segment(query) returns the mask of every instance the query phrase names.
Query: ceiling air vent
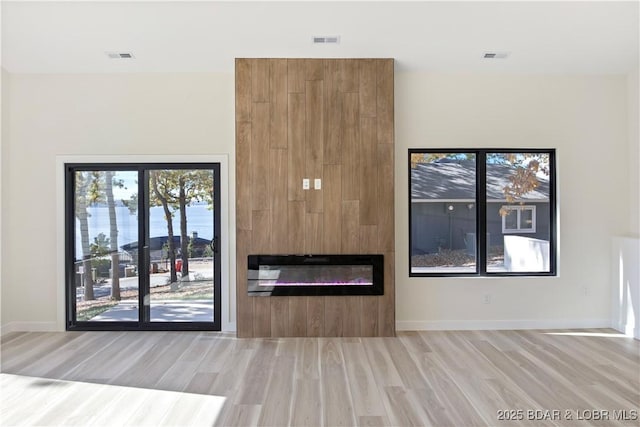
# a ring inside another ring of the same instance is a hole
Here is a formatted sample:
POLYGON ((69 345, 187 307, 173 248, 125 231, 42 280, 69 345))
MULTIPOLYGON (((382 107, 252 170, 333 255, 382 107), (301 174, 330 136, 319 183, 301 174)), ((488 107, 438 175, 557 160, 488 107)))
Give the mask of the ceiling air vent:
POLYGON ((487 52, 483 54, 483 58, 486 59, 504 59, 508 57, 509 56, 509 52, 487 52))
POLYGON ((106 54, 109 58, 114 59, 133 59, 135 58, 133 54, 129 52, 106 52, 106 54))
POLYGON ((340 41, 340 37, 338 36, 315 36, 312 38, 314 44, 338 44, 340 41))

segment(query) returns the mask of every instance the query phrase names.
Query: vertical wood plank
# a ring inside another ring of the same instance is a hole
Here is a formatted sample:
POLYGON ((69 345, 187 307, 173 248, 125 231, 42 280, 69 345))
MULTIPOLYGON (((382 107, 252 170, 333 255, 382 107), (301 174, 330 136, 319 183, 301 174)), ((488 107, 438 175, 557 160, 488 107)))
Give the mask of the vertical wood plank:
POLYGON ((287 73, 287 59, 272 59, 270 62, 270 97, 271 107, 270 112, 271 116, 270 135, 270 148, 287 148, 288 144, 287 138, 288 134, 287 118, 288 110, 287 73))
POLYGON ((305 87, 305 59, 287 59, 287 87, 288 93, 304 93, 305 87))
POLYGON ((341 93, 342 103, 342 163, 343 167, 342 182, 342 194, 343 200, 358 200, 360 196, 360 170, 362 166, 360 156, 360 128, 359 105, 359 98, 357 93, 341 93))
MULTIPOLYGON (((253 211, 253 215, 252 219, 253 227, 251 238, 251 249, 254 254, 266 254, 270 253, 270 233, 268 232, 270 224, 270 211, 253 211)), ((253 316, 252 320, 253 326, 253 337, 269 337, 271 334, 271 312, 270 308, 271 298, 267 297, 251 297, 253 300, 253 316)))
POLYGON ((309 297, 304 297, 301 296, 297 297, 289 297, 289 320, 285 336, 302 337, 307 336, 307 301, 309 297))
POLYGON ((361 323, 361 337, 371 337, 378 336, 378 314, 380 297, 376 296, 362 296, 361 323))
POLYGON ((323 244, 322 244, 324 254, 340 253, 341 240, 337 237, 341 235, 342 207, 341 165, 324 165, 323 206, 323 244))
POLYGON ((375 60, 361 60, 359 63, 359 104, 361 116, 370 117, 375 117, 377 110, 377 101, 376 97, 377 93, 377 66, 375 60))
POLYGON ((324 164, 340 164, 342 157, 342 102, 338 92, 337 61, 333 60, 325 60, 325 67, 324 91, 325 103, 325 137, 323 157, 324 164))
MULTIPOLYGON (((360 192, 359 196, 360 204, 360 224, 365 225, 374 225, 378 223, 378 211, 379 207, 378 198, 378 185, 371 185, 370 183, 377 182, 379 172, 378 168, 377 125, 376 118, 362 117, 360 121, 361 126, 359 150, 360 163, 360 192)), ((384 185, 389 186, 389 182, 384 185)))
POLYGON ((309 297, 307 300, 307 337, 316 337, 325 336, 325 301, 327 297, 309 297))
POLYGON ((270 221, 271 212, 268 210, 254 210, 252 213, 252 220, 253 228, 251 232, 251 254, 268 254, 271 252, 270 225, 271 219, 270 221))
POLYGON ((251 106, 252 100, 251 91, 252 87, 251 68, 251 64, 250 60, 237 58, 235 62, 236 69, 235 76, 235 98, 236 120, 238 122, 249 122, 251 119, 251 106))
POLYGON ((394 173, 393 167, 394 161, 393 145, 385 144, 378 144, 378 159, 377 163, 378 167, 377 175, 378 197, 378 227, 379 234, 378 247, 379 251, 383 252, 394 251, 394 195, 393 191, 394 173))
POLYGON ((344 324, 347 310, 346 297, 334 296, 323 297, 325 301, 324 314, 324 336, 331 337, 340 337, 344 336, 344 324))
POLYGON ((323 81, 306 81, 305 104, 306 113, 305 130, 305 139, 306 143, 305 158, 305 172, 311 180, 311 189, 305 192, 305 199, 307 203, 307 212, 322 212, 323 206, 323 191, 313 189, 313 180, 318 178, 322 180, 323 152, 323 127, 324 123, 323 114, 323 81))
POLYGON ((251 245, 251 231, 241 229, 237 229, 236 236, 236 319, 237 336, 242 338, 253 337, 253 297, 249 297, 247 292, 247 257, 249 253, 251 245))
POLYGON ((251 137, 252 127, 250 122, 236 122, 236 225, 238 229, 247 230, 251 230, 251 211, 252 207, 251 198, 251 192, 252 188, 251 183, 251 137))
POLYGON ((318 254, 322 253, 323 229, 323 225, 322 214, 310 213, 305 214, 305 226, 306 234, 305 232, 304 252, 308 254, 318 254))
POLYGON ((378 65, 376 102, 378 122, 378 142, 386 144, 394 144, 394 77, 394 62, 390 59, 377 60, 378 65))
POLYGON ((341 253, 346 254, 355 254, 359 252, 360 244, 360 228, 358 220, 359 216, 359 201, 342 201, 341 230, 340 234, 341 242, 341 253))
POLYGON ((288 119, 287 123, 288 129, 288 139, 290 142, 288 146, 288 200, 304 200, 305 194, 302 188, 302 179, 306 177, 304 176, 305 158, 305 101, 305 97, 304 93, 296 93, 288 95, 288 119))
POLYGON ((270 64, 268 59, 252 59, 251 64, 252 99, 253 103, 258 103, 269 102, 270 88, 270 64))
POLYGON ((271 253, 288 253, 289 233, 288 205, 287 194, 287 150, 277 149, 270 149, 270 156, 269 177, 268 181, 271 198, 271 224, 269 230, 271 241, 271 253))
POLYGON ((237 333, 238 337, 253 337, 253 326, 252 322, 254 310, 253 299, 248 296, 247 289, 247 256, 251 248, 252 235, 251 231, 252 221, 251 184, 251 136, 253 131, 250 121, 252 117, 252 61, 247 59, 236 59, 236 84, 235 88, 236 98, 236 249, 236 311, 237 333))
POLYGON ((271 297, 254 297, 253 335, 255 337, 271 337, 271 297))
POLYGON ((305 252, 304 238, 305 234, 305 203, 301 201, 292 201, 288 203, 287 209, 288 227, 286 234, 288 240, 286 252, 297 254, 301 254, 305 252))
POLYGON ((287 332, 289 320, 289 297, 265 297, 264 299, 270 299, 270 319, 271 327, 270 334, 274 337, 282 337, 287 336, 287 332))
POLYGON ((344 321, 344 327, 343 336, 348 337, 356 337, 361 336, 361 323, 363 322, 362 303, 362 296, 348 296, 343 298, 345 299, 346 309, 344 321))
POLYGON ((378 227, 375 225, 360 225, 359 248, 359 253, 368 254, 375 254, 379 253, 378 248, 378 227))
POLYGON ((251 150, 251 166, 250 170, 251 178, 251 188, 252 210, 266 210, 270 208, 270 196, 268 192, 269 143, 270 125, 270 104, 266 103, 253 103, 252 117, 251 150))
POLYGON ((395 336, 395 294, 394 271, 394 252, 386 252, 384 255, 384 295, 380 298, 378 310, 379 316, 379 336, 395 336))
POLYGON ((338 69, 338 91, 343 93, 354 92, 358 92, 359 88, 358 76, 358 60, 350 59, 337 59, 338 69))
POLYGON ((305 66, 304 75, 305 80, 310 81, 318 81, 324 79, 324 59, 305 59, 304 62, 305 66))

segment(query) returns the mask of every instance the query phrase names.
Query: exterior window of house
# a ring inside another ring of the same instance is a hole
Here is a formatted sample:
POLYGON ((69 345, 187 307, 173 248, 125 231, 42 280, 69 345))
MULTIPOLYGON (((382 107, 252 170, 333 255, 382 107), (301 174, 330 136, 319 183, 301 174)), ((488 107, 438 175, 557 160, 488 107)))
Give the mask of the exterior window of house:
POLYGON ((502 216, 502 232, 506 234, 509 233, 536 233, 536 206, 526 206, 508 205, 502 207, 504 213, 502 216))
POLYGON ((496 150, 474 149, 454 150, 432 149, 410 149, 409 154, 410 276, 537 275, 556 275, 556 251, 555 149, 514 150, 504 149, 496 150))

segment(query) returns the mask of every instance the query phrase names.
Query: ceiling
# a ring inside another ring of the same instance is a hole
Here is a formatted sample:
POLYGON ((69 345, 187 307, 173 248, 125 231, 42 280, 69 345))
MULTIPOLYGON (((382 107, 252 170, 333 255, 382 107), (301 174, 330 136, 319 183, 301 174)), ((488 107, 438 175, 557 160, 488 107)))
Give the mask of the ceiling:
POLYGON ((2 1, 2 67, 13 73, 210 72, 232 72, 235 57, 394 57, 400 71, 531 73, 568 73, 593 74, 626 73, 637 67, 639 46, 639 1, 615 2, 542 2, 378 1, 330 2, 166 1, 162 2, 142 1, 119 2, 72 1, 60 2, 2 1), (341 36, 338 45, 312 45, 312 36, 341 36), (132 52, 136 59, 110 59, 105 52, 132 52), (509 52, 507 59, 483 59, 484 52, 509 52))

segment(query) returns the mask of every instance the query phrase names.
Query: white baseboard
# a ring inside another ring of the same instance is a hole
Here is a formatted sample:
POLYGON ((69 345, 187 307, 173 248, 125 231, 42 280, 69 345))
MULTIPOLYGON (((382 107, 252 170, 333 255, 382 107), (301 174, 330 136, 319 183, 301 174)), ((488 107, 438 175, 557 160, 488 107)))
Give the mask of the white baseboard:
MULTIPOLYGON (((613 326, 609 319, 585 319, 581 320, 569 319, 555 320, 474 320, 412 321, 396 321, 396 330, 401 331, 428 330, 506 330, 529 329, 569 329, 592 328, 611 328, 618 330, 617 325, 613 326)), ((0 336, 12 332, 48 332, 63 331, 56 322, 18 322, 9 323, 0 327, 0 336)), ((224 329, 225 332, 236 332, 235 323, 229 322, 224 329)))
POLYGON ((236 326, 236 322, 227 322, 229 323, 224 323, 222 326, 222 331, 220 332, 236 332, 237 330, 236 326))
MULTIPOLYGON (((49 332, 64 331, 64 328, 60 328, 56 322, 23 322, 19 321, 17 322, 11 322, 0 326, 0 336, 13 332, 49 332)), ((224 325, 223 332, 236 332, 236 322, 230 322, 224 325)))
POLYGON ((10 322, 6 324, 1 326, 0 335, 4 335, 11 332, 51 332, 62 331, 65 329, 60 329, 58 322, 36 322, 18 321, 10 322))
POLYGON ((593 328, 607 328, 611 327, 611 321, 608 319, 584 319, 580 320, 570 319, 555 319, 551 320, 454 320, 432 321, 396 321, 396 330, 401 331, 432 330, 506 330, 529 329, 570 329, 593 328))

